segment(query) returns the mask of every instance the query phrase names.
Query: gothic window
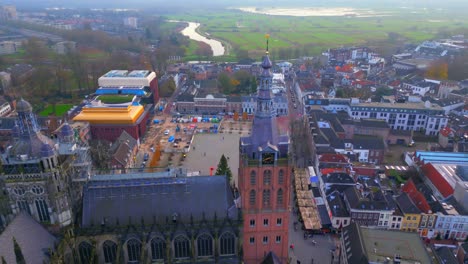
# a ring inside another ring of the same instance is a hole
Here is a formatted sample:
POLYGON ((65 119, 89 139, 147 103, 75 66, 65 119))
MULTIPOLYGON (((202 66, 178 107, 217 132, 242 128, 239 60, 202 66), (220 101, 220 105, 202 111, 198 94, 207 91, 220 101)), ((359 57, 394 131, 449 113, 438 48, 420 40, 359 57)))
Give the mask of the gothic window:
POLYGON ((278 182, 279 184, 283 184, 284 182, 284 170, 280 169, 278 173, 278 182))
POLYGON ((198 256, 204 257, 205 256, 212 256, 213 254, 213 240, 211 236, 207 234, 201 234, 197 239, 197 250, 198 256))
POLYGON ((82 263, 91 263, 92 251, 93 246, 90 243, 86 242, 81 242, 79 245, 79 254, 81 262, 82 263))
POLYGON ((271 182, 271 170, 265 170, 264 173, 263 177, 263 181, 264 185, 269 185, 271 182))
POLYGON ((36 185, 32 187, 31 190, 34 194, 41 194, 45 191, 44 190, 42 187, 38 186, 37 187, 36 185))
POLYGON ((283 190, 280 188, 277 192, 277 204, 278 206, 282 206, 283 204, 283 190))
POLYGON ((253 169, 250 174, 250 183, 251 185, 255 185, 256 183, 256 173, 253 169))
POLYGON ((220 237, 220 255, 234 255, 235 253, 235 237, 233 233, 229 232, 224 232, 220 237))
POLYGON ((114 263, 116 259, 117 244, 115 242, 108 240, 103 243, 104 262, 107 263, 114 263))
POLYGON ((47 204, 45 200, 39 199, 41 200, 35 200, 35 203, 38 215, 40 222, 46 222, 50 221, 50 217, 47 204))
POLYGON ((21 187, 18 187, 13 190, 16 195, 20 195, 21 196, 25 194, 25 189, 21 187))
POLYGON ((152 259, 153 261, 163 259, 165 258, 166 248, 166 244, 164 240, 162 238, 158 237, 156 238, 154 238, 151 242, 151 247, 152 259))
POLYGON ((17 200, 18 209, 23 212, 28 212, 26 213, 31 214, 29 204, 26 202, 28 201, 20 200, 18 202, 17 200))
POLYGON ((184 236, 180 235, 174 239, 174 254, 175 258, 189 258, 190 256, 190 244, 188 239, 184 236))
POLYGON ((270 206, 270 190, 263 190, 263 205, 266 206, 270 206))
POLYGON ((251 190, 249 196, 249 204, 251 205, 255 205, 255 197, 256 193, 255 195, 255 190, 251 190))
POLYGON ((135 239, 132 239, 127 242, 127 249, 128 259, 129 263, 139 263, 140 259, 141 249, 141 242, 135 239))

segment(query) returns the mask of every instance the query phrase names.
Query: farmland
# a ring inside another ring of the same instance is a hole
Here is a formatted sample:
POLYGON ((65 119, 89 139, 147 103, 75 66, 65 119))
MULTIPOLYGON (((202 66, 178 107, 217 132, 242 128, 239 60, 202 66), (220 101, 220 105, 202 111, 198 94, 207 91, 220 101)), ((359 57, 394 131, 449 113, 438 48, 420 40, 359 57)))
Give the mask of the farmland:
POLYGON ((385 16, 366 17, 352 16, 288 16, 256 14, 233 9, 226 9, 218 12, 210 12, 193 10, 189 13, 184 13, 169 15, 170 19, 198 22, 202 24, 200 31, 209 33, 212 37, 226 41, 233 47, 232 52, 246 51, 253 52, 263 50, 265 45, 264 34, 269 32, 271 45, 275 50, 287 49, 292 50, 297 49, 296 53, 309 53, 316 54, 330 47, 365 44, 369 41, 391 42, 396 40, 389 37, 389 33, 404 42, 416 43, 425 40, 468 31, 468 23, 462 14, 451 13, 447 11, 413 10, 396 9, 392 10, 380 10, 385 16))

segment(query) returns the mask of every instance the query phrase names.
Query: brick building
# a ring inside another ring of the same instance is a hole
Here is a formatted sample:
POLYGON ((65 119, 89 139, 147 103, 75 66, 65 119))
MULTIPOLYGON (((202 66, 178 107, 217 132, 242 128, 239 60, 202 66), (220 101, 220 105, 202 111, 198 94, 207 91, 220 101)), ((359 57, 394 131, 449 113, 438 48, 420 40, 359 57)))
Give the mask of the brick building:
POLYGON ((135 105, 130 103, 119 105, 105 104, 99 101, 94 101, 84 106, 79 114, 72 119, 75 121, 85 121, 90 123, 91 138, 98 140, 105 140, 113 142, 125 131, 138 141, 146 133, 146 127, 149 116, 149 110, 150 106, 135 105))
POLYGON ((290 168, 287 156, 289 145, 289 136, 279 136, 275 110, 273 106, 273 95, 271 90, 272 74, 270 70, 272 64, 267 53, 263 58, 261 66, 263 70, 259 78, 259 85, 256 110, 253 125, 252 136, 240 138, 239 188, 242 199, 243 222, 243 254, 245 263, 260 263, 266 254, 272 252, 279 258, 281 262, 286 263, 288 256, 288 238, 289 216, 288 209, 290 193, 290 168))

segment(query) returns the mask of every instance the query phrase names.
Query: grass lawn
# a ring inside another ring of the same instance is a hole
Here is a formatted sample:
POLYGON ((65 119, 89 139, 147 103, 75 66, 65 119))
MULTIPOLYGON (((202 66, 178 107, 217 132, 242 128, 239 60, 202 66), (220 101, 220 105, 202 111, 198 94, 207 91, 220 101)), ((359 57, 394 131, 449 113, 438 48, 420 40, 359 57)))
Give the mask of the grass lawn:
POLYGON ((110 104, 118 104, 131 102, 134 97, 134 95, 100 95, 98 98, 99 101, 100 99, 103 103, 110 104))
MULTIPOLYGON (((389 33, 396 33, 407 42, 418 43, 422 41, 439 37, 442 32, 449 32, 453 34, 468 28, 468 22, 461 13, 430 12, 430 16, 424 12, 418 13, 411 10, 396 9, 380 10, 392 14, 382 17, 323 17, 313 16, 307 17, 277 16, 249 13, 231 9, 227 9, 217 12, 205 10, 193 10, 189 13, 185 12, 169 15, 169 19, 184 21, 192 21, 201 23, 200 31, 207 32, 214 38, 223 40, 238 48, 251 52, 264 50, 265 44, 264 33, 270 33, 270 46, 273 53, 274 50, 295 48, 307 51, 315 55, 331 47, 337 47, 345 45, 357 45, 364 44, 368 41, 384 41, 389 40, 389 33)), ((188 48, 186 56, 190 56, 193 49, 188 48)))
POLYGON ((49 105, 43 110, 39 113, 39 116, 44 117, 46 117, 50 115, 57 116, 62 116, 74 106, 71 104, 56 104, 54 108, 54 105, 49 105), (54 109, 55 107, 55 111, 54 109))

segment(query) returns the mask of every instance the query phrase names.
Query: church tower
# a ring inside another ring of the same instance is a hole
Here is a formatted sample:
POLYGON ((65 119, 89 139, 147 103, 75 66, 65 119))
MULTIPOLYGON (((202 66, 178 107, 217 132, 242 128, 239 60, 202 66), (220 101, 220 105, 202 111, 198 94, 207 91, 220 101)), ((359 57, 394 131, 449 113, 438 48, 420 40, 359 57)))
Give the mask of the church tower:
POLYGON ((273 76, 271 70, 272 64, 268 52, 268 34, 266 53, 263 57, 261 65, 263 69, 259 79, 259 87, 257 97, 257 108, 254 118, 251 136, 240 138, 239 190, 241 195, 243 218, 243 258, 245 263, 250 264, 260 263, 270 251, 280 258, 283 263, 287 263, 288 255, 288 238, 289 216, 288 209, 291 186, 291 170, 288 157, 289 143, 289 135, 279 135, 275 112, 273 108, 272 81, 273 76))

